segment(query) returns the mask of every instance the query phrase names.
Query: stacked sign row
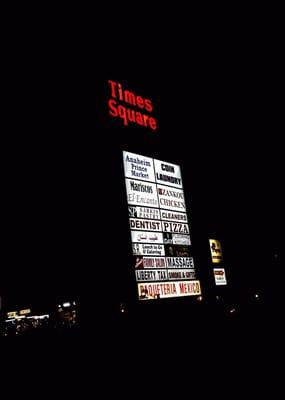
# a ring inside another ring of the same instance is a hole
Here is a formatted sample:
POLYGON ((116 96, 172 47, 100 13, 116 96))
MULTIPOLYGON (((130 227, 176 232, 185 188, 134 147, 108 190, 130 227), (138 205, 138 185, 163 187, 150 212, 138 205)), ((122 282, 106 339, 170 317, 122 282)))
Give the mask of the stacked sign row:
POLYGON ((129 152, 123 152, 124 166, 130 228, 134 259, 134 266, 140 299, 148 299, 185 296, 201 294, 200 284, 196 277, 193 258, 191 254, 191 242, 180 167, 176 165, 129 152))

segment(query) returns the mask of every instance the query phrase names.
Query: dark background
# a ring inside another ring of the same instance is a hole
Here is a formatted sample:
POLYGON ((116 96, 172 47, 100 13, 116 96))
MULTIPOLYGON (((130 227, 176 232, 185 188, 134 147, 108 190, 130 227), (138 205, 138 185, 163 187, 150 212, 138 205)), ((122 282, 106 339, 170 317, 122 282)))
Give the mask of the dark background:
POLYGON ((133 277, 130 271, 130 244, 124 187, 121 150, 128 150, 181 165, 185 192, 191 224, 193 246, 197 254, 196 270, 210 287, 208 237, 222 240, 230 285, 235 293, 245 293, 257 287, 271 300, 278 293, 279 269, 281 254, 283 152, 281 142, 282 130, 280 75, 281 69, 278 46, 263 40, 258 42, 243 37, 241 41, 225 39, 217 45, 208 35, 205 42, 201 36, 187 48, 183 40, 178 47, 166 38, 164 52, 158 47, 159 39, 143 50, 130 53, 128 46, 106 45, 103 53, 89 46, 90 42, 49 38, 38 39, 32 34, 32 40, 27 41, 18 36, 6 59, 5 88, 5 107, 8 117, 4 132, 3 165, 4 233, 1 290, 4 305, 9 306, 36 304, 40 308, 69 297, 75 297, 85 304, 89 302, 102 306, 134 297, 133 277), (107 79, 121 82, 126 88, 152 100, 159 127, 157 132, 134 126, 124 127, 108 115, 107 102, 109 95, 107 79))
POLYGON ((284 91, 283 32, 278 16, 284 15, 274 7, 271 14, 268 4, 249 7, 202 4, 198 14, 192 5, 162 4, 156 13, 153 5, 141 4, 132 9, 134 16, 124 12, 120 2, 117 7, 108 3, 108 9, 102 18, 99 12, 84 11, 83 19, 77 7, 43 11, 23 5, 24 11, 14 8, 10 19, 3 13, 2 81, 3 121, 1 154, 2 234, 0 288, 4 309, 32 306, 42 312, 60 301, 76 297, 91 340, 80 340, 78 346, 61 339, 50 349, 46 340, 37 347, 35 358, 30 352, 32 346, 7 346, 13 379, 18 365, 25 365, 20 372, 30 374, 24 382, 43 382, 46 390, 56 381, 55 391, 76 390, 80 393, 100 387, 133 392, 138 387, 146 393, 149 386, 157 386, 157 393, 173 393, 206 389, 221 396, 238 390, 254 394, 269 383, 271 394, 275 387, 283 347, 282 322, 283 210, 283 95, 284 91), (96 319, 100 310, 108 316, 118 309, 118 302, 136 296, 133 272, 130 268, 130 239, 123 178, 122 148, 181 165, 197 269, 204 286, 205 300, 211 294, 208 237, 216 237, 222 241, 231 296, 241 298, 256 288, 265 300, 270 313, 262 313, 261 324, 251 317, 242 324, 229 318, 226 325, 213 314, 213 319, 193 318, 194 309, 173 300, 178 317, 176 321, 166 308, 167 318, 159 319, 164 303, 154 310, 157 324, 147 318, 132 329, 103 329, 106 341, 97 336, 103 325, 96 319), (159 125, 157 133, 138 128, 124 129, 107 115, 107 82, 110 78, 122 82, 131 90, 152 99, 159 125), (280 313, 274 312, 278 302, 280 313), (130 384, 133 376, 137 386, 130 384), (15 347, 17 356, 10 353, 15 347))

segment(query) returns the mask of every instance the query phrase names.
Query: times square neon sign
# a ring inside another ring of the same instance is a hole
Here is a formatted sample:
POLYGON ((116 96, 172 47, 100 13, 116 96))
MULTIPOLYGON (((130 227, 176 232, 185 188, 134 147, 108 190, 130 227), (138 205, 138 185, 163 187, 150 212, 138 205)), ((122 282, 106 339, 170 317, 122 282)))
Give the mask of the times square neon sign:
POLYGON ((138 125, 149 128, 154 131, 157 129, 157 120, 148 114, 153 112, 153 105, 151 100, 135 94, 134 92, 124 89, 121 83, 110 80, 108 81, 110 92, 111 97, 108 101, 109 113, 110 117, 122 119, 123 125, 127 126, 133 124, 138 125))

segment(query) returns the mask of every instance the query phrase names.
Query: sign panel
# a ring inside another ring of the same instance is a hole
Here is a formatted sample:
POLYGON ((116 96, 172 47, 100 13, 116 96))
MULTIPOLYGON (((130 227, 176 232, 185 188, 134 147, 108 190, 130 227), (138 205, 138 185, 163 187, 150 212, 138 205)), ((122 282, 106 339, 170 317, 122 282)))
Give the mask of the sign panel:
POLYGON ((163 232, 163 238, 164 244, 171 244, 186 245, 190 245, 191 243, 190 239, 190 235, 184 235, 171 233, 167 233, 163 232))
POLYGON ((31 309, 23 309, 19 311, 19 315, 23 315, 30 314, 31 313, 31 309))
POLYGON ((166 256, 175 257, 189 257, 190 255, 190 246, 174 245, 165 244, 165 252, 166 256))
POLYGON ((191 235, 184 235, 176 234, 172 234, 172 242, 173 244, 182 245, 191 245, 190 236, 191 235))
POLYGON ((150 256, 164 256, 165 254, 165 250, 163 245, 161 244, 149 244, 133 243, 132 245, 133 251, 133 255, 150 256))
POLYGON ((209 239, 211 254, 212 262, 215 263, 219 263, 223 261, 221 245, 220 241, 213 239, 209 239))
POLYGON ((154 160, 155 174, 156 178, 156 182, 170 186, 176 187, 178 188, 182 188, 182 184, 181 171, 180 166, 170 163, 162 161, 156 160, 154 160))
POLYGON ((167 281, 168 279, 168 274, 167 270, 163 269, 165 270, 136 270, 136 278, 137 282, 148 281, 167 281))
POLYGON ((139 283, 138 286, 139 297, 141 300, 148 299, 168 298, 175 297, 189 296, 196 295, 201 295, 201 290, 200 283, 197 279, 192 281, 190 280, 188 281, 179 281, 156 283, 139 283))
POLYGON ((161 232, 152 232, 146 231, 142 232, 140 231, 136 231, 132 230, 131 233, 132 242, 135 243, 163 243, 163 237, 161 232))
POLYGON ((162 231, 165 232, 170 232, 182 234, 189 234, 189 229, 188 224, 173 222, 168 222, 162 221, 162 231))
POLYGON ((148 300, 160 298, 191 296, 201 294, 200 282, 197 278, 191 253, 191 242, 180 168, 178 165, 127 152, 123 152, 129 223, 131 235, 133 256, 133 267, 138 287, 139 300, 148 300))
POLYGON ((166 257, 166 263, 168 268, 194 268, 194 261, 192 257, 166 257))
POLYGON ((168 279, 171 280, 183 280, 183 279, 187 280, 192 279, 196 279, 195 270, 193 269, 168 269, 168 279))
POLYGON ((135 218, 150 219, 160 220, 160 210, 157 208, 153 208, 134 206, 128 206, 129 217, 131 218, 135 218))
POLYGON ((154 268, 166 268, 166 264, 165 257, 150 257, 136 256, 135 259, 135 269, 154 268))
POLYGON ((152 231, 161 231, 161 222, 159 221, 147 220, 132 218, 129 219, 130 224, 130 228, 135 230, 152 231))
POLYGON ((18 316, 18 312, 16 311, 10 311, 12 312, 7 312, 7 318, 14 318, 18 316))
POLYGON ((127 198, 128 204, 132 204, 142 206, 148 206, 157 207, 158 203, 156 185, 152 183, 141 181, 134 180, 130 179, 126 179, 127 198))
POLYGON ((225 269, 223 268, 214 268, 213 271, 215 280, 215 284, 218 285, 227 285, 226 277, 225 273, 225 269))
POLYGON ((157 191, 159 202, 159 207, 163 209, 173 210, 177 211, 184 212, 186 211, 186 207, 185 203, 183 190, 161 185, 157 185, 157 191))
POLYGON ((143 180, 154 182, 155 181, 154 174, 154 170, 153 159, 143 156, 124 151, 123 152, 124 167, 125 177, 128 178, 143 180))
POLYGON ((169 211, 165 210, 161 210, 160 212, 162 220, 185 223, 187 223, 187 214, 185 213, 169 211))

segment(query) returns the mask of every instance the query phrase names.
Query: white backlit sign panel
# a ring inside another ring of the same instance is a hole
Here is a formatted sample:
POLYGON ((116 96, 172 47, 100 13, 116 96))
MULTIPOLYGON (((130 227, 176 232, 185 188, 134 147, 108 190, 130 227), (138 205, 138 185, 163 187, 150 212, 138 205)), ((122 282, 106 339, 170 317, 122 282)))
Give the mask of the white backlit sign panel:
POLYGON ((168 279, 171 280, 184 280, 194 279, 196 278, 195 271, 194 269, 169 269, 167 270, 168 274, 168 279))
POLYGON ((126 179, 127 198, 128 204, 132 204, 142 206, 148 206, 157 207, 158 203, 156 185, 153 183, 146 182, 129 179, 126 179))
POLYGON ((149 283, 139 283, 138 286, 139 297, 141 300, 162 298, 180 297, 196 295, 201 295, 201 290, 200 283, 197 279, 192 281, 181 281, 149 283))
POLYGON ((201 295, 200 283, 197 279, 191 249, 191 240, 183 188, 180 166, 174 164, 127 152, 123 152, 123 156, 128 209, 129 223, 131 235, 133 258, 133 268, 137 283, 139 299, 144 300, 201 295))
POLYGON ((168 268, 194 268, 194 261, 192 257, 166 257, 166 263, 168 268))
POLYGON ((156 208, 143 207, 135 206, 128 206, 128 211, 130 219, 131 218, 154 219, 157 220, 157 219, 160 220, 160 210, 156 208))
POLYGON ((168 279, 168 271, 166 270, 136 270, 136 278, 137 282, 152 281, 167 281, 168 279))
POLYGON ((130 224, 130 229, 146 231, 160 231, 162 230, 160 221, 148 220, 138 219, 134 218, 130 218, 129 220, 130 224))
POLYGON ((184 235, 176 234, 172 234, 172 242, 173 244, 182 245, 191 245, 190 236, 191 235, 184 235))
POLYGON ((184 234, 189 234, 189 229, 188 224, 174 222, 170 222, 162 221, 162 231, 165 232, 170 232, 184 234))
POLYGON ((132 242, 135 243, 163 243, 163 237, 161 232, 157 232, 137 231, 132 230, 131 232, 132 242))
POLYGON ((166 262, 165 257, 156 257, 136 256, 135 259, 135 269, 149 269, 147 268, 155 269, 160 268, 158 269, 165 268, 166 268, 166 262))
POLYGON ((162 221, 163 220, 177 222, 183 223, 187 223, 187 214, 185 213, 169 211, 165 210, 161 210, 160 212, 162 221))
POLYGON ((133 255, 150 256, 164 256, 165 254, 165 250, 163 245, 161 244, 149 244, 133 243, 132 245, 133 251, 133 255))
POLYGON ((157 191, 159 202, 159 207, 163 209, 173 210, 175 211, 186 212, 186 207, 185 203, 183 190, 161 185, 157 185, 157 191))
POLYGON ((166 162, 157 160, 154 160, 155 174, 156 178, 156 182, 159 183, 169 186, 177 187, 178 188, 182 188, 182 184, 181 171, 180 166, 166 162))
POLYGON ((124 165, 125 177, 134 179, 143 180, 154 182, 155 181, 154 176, 154 172, 153 159, 148 157, 143 156, 124 151, 123 153, 124 165))
POLYGON ((225 269, 223 268, 214 268, 213 271, 215 280, 215 284, 218 285, 227 285, 226 277, 225 273, 225 269))

